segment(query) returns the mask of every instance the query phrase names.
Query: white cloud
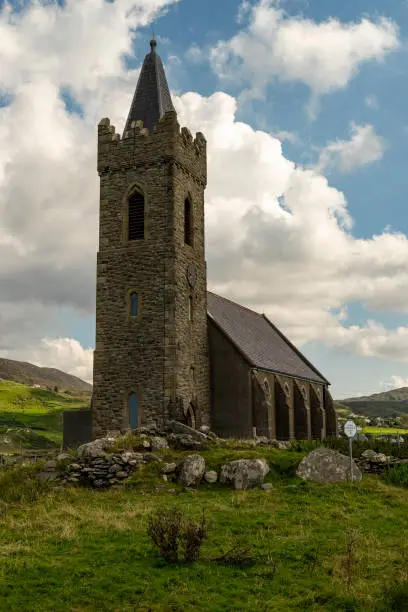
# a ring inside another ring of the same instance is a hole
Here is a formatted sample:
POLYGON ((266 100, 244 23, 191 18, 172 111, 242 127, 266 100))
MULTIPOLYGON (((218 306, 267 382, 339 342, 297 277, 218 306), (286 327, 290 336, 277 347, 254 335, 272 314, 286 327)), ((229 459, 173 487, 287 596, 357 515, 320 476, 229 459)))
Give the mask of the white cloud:
POLYGON ((362 166, 375 162, 382 158, 385 150, 385 142, 375 131, 374 127, 369 124, 362 126, 352 123, 350 127, 351 137, 349 140, 338 140, 327 145, 321 150, 317 166, 317 170, 321 171, 332 166, 337 167, 341 172, 348 173, 362 166))
POLYGON ((43 365, 52 365, 74 373, 82 371, 89 380, 89 352, 79 349, 76 341, 65 338, 42 340, 59 331, 58 312, 60 307, 75 309, 79 313, 92 313, 94 309, 95 272, 98 226, 98 184, 95 141, 98 120, 108 115, 121 126, 128 111, 139 71, 126 71, 122 54, 132 53, 132 41, 136 27, 146 25, 177 0, 119 0, 113 3, 97 0, 82 2, 67 0, 62 9, 54 3, 28 2, 24 10, 14 14, 9 4, 0 9, 0 92, 10 99, 10 104, 0 109, 0 270, 0 353, 16 359, 34 359, 36 354, 43 365), (67 88, 83 109, 83 117, 68 113, 60 96, 61 88, 67 88))
POLYGON ((298 137, 296 133, 291 131, 283 130, 277 132, 271 133, 271 135, 281 141, 286 141, 290 142, 294 144, 298 142, 298 137))
POLYGON ((381 387, 386 391, 395 389, 399 389, 404 387, 408 387, 408 379, 398 375, 392 375, 389 381, 383 382, 381 383, 381 387))
POLYGON ((276 77, 284 81, 305 83, 310 89, 314 97, 344 88, 355 75, 363 64, 370 61, 380 61, 399 46, 397 25, 389 19, 382 17, 375 22, 365 17, 358 22, 343 23, 334 18, 318 23, 302 17, 288 15, 276 6, 275 0, 260 0, 252 7, 245 3, 245 11, 240 13, 242 22, 243 15, 249 14, 249 22, 247 27, 227 41, 221 41, 211 50, 210 59, 214 70, 222 78, 228 80, 232 79, 248 83, 253 96, 259 96, 267 84, 276 77))
POLYGON ((189 93, 175 100, 181 124, 204 132, 208 140, 209 181, 206 193, 208 279, 211 289, 265 313, 299 345, 311 340, 321 340, 330 346, 343 348, 360 355, 407 362, 408 328, 388 329, 371 319, 361 326, 347 326, 347 302, 363 301, 367 308, 408 313, 405 297, 408 289, 408 272, 406 268, 408 241, 405 235, 388 231, 366 240, 353 238, 352 223, 344 194, 329 185, 327 179, 315 170, 300 168, 283 156, 280 142, 270 134, 254 130, 247 125, 235 121, 236 101, 226 94, 218 93, 208 98, 189 93))

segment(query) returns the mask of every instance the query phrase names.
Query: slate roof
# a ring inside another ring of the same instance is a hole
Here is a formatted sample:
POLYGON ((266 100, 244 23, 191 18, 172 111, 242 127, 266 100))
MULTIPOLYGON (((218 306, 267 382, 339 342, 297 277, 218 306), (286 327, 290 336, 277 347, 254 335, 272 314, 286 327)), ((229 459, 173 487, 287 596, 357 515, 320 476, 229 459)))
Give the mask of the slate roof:
POLYGON ((249 363, 253 367, 325 384, 330 384, 298 350, 265 316, 255 312, 211 292, 207 292, 207 309, 208 315, 243 355, 249 363))
POLYGON ((163 115, 168 111, 175 111, 171 98, 166 77, 160 56, 156 52, 156 40, 150 41, 151 51, 145 57, 125 127, 125 131, 130 129, 132 121, 143 120, 143 126, 148 129, 150 133, 163 115))

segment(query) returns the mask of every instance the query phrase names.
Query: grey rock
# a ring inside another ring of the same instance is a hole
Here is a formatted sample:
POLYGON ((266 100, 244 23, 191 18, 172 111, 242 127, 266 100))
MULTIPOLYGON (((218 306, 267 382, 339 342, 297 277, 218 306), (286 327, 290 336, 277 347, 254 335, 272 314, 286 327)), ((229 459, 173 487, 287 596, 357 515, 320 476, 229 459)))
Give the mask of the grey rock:
POLYGON ((163 461, 162 458, 152 453, 148 453, 143 456, 145 462, 153 462, 151 461, 157 462, 161 462, 163 461))
POLYGON ((53 460, 49 460, 51 461, 47 461, 44 466, 44 471, 55 471, 55 470, 57 466, 57 462, 53 460))
POLYGON ((97 457, 104 454, 112 445, 115 441, 115 438, 111 437, 106 437, 104 438, 100 438, 88 443, 82 445, 77 449, 78 457, 97 457))
POLYGON ((195 440, 199 442, 204 442, 208 441, 207 436, 203 433, 184 424, 180 422, 176 421, 169 421, 168 426, 169 430, 175 434, 188 435, 192 437, 195 440))
POLYGON ((211 470, 204 473, 204 479, 207 483, 211 484, 217 482, 218 476, 216 471, 211 470))
POLYGON ((122 460, 124 463, 135 464, 133 463, 143 462, 143 454, 141 453, 130 451, 126 451, 122 453, 122 460))
POLYGON ((172 473, 176 471, 177 465, 176 463, 164 463, 161 467, 161 472, 164 474, 168 474, 172 473))
POLYGON ((64 452, 57 455, 56 459, 59 463, 59 461, 73 460, 73 457, 68 453, 64 453, 64 452))
POLYGON ((206 436, 210 431, 210 427, 207 425, 201 425, 199 429, 200 432, 205 434, 206 436))
POLYGON ((205 450, 209 448, 208 438, 206 438, 203 440, 198 440, 194 438, 188 434, 179 434, 171 433, 168 438, 170 445, 177 449, 200 450, 205 450))
POLYGON ((269 471, 269 466, 267 460, 263 458, 261 459, 243 459, 232 461, 222 466, 220 476, 220 482, 223 484, 232 483, 236 490, 246 489, 263 483, 264 477, 269 471))
POLYGON ((116 473, 116 478, 122 478, 120 479, 126 478, 128 477, 128 473, 124 471, 120 471, 116 473))
POLYGON ((371 462, 382 463, 387 463, 387 462, 389 458, 384 454, 375 452, 374 450, 369 449, 365 451, 364 451, 361 456, 362 458, 371 462))
POLYGON ((165 438, 157 437, 158 436, 151 438, 151 447, 152 451, 157 451, 167 449, 169 448, 167 441, 165 438))
MULTIPOLYGON (((305 457, 300 464, 297 470, 297 476, 305 480, 311 480, 328 484, 350 480, 350 458, 334 450, 325 448, 319 448, 314 450, 305 457)), ((353 481, 360 481, 362 477, 361 472, 353 460, 352 465, 353 481)))
POLYGON ((261 485, 261 488, 266 491, 269 490, 273 489, 273 485, 270 483, 265 483, 261 485))
POLYGON ((187 487, 193 485, 198 484, 201 480, 205 472, 205 461, 203 457, 199 455, 188 455, 182 462, 179 467, 178 480, 182 484, 187 487))

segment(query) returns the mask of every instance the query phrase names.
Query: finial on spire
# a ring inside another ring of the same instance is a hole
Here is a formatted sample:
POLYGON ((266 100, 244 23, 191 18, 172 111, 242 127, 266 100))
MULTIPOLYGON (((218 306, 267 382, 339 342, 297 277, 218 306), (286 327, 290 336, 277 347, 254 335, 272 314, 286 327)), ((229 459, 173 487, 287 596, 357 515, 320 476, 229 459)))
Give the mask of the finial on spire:
POLYGON ((152 38, 150 42, 151 52, 155 52, 156 50, 157 43, 155 37, 154 30, 152 27, 152 38))

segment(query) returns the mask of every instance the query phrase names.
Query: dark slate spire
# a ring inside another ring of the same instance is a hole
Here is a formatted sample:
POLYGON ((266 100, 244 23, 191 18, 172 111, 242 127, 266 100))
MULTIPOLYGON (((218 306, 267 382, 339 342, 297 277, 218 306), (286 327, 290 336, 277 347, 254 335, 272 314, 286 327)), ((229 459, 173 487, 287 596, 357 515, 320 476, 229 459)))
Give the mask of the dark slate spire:
POLYGON ((125 131, 130 129, 132 121, 143 120, 143 127, 147 128, 151 134, 154 127, 166 112, 175 110, 173 106, 161 58, 156 53, 156 40, 150 40, 151 51, 145 57, 128 117, 125 128, 125 131))

